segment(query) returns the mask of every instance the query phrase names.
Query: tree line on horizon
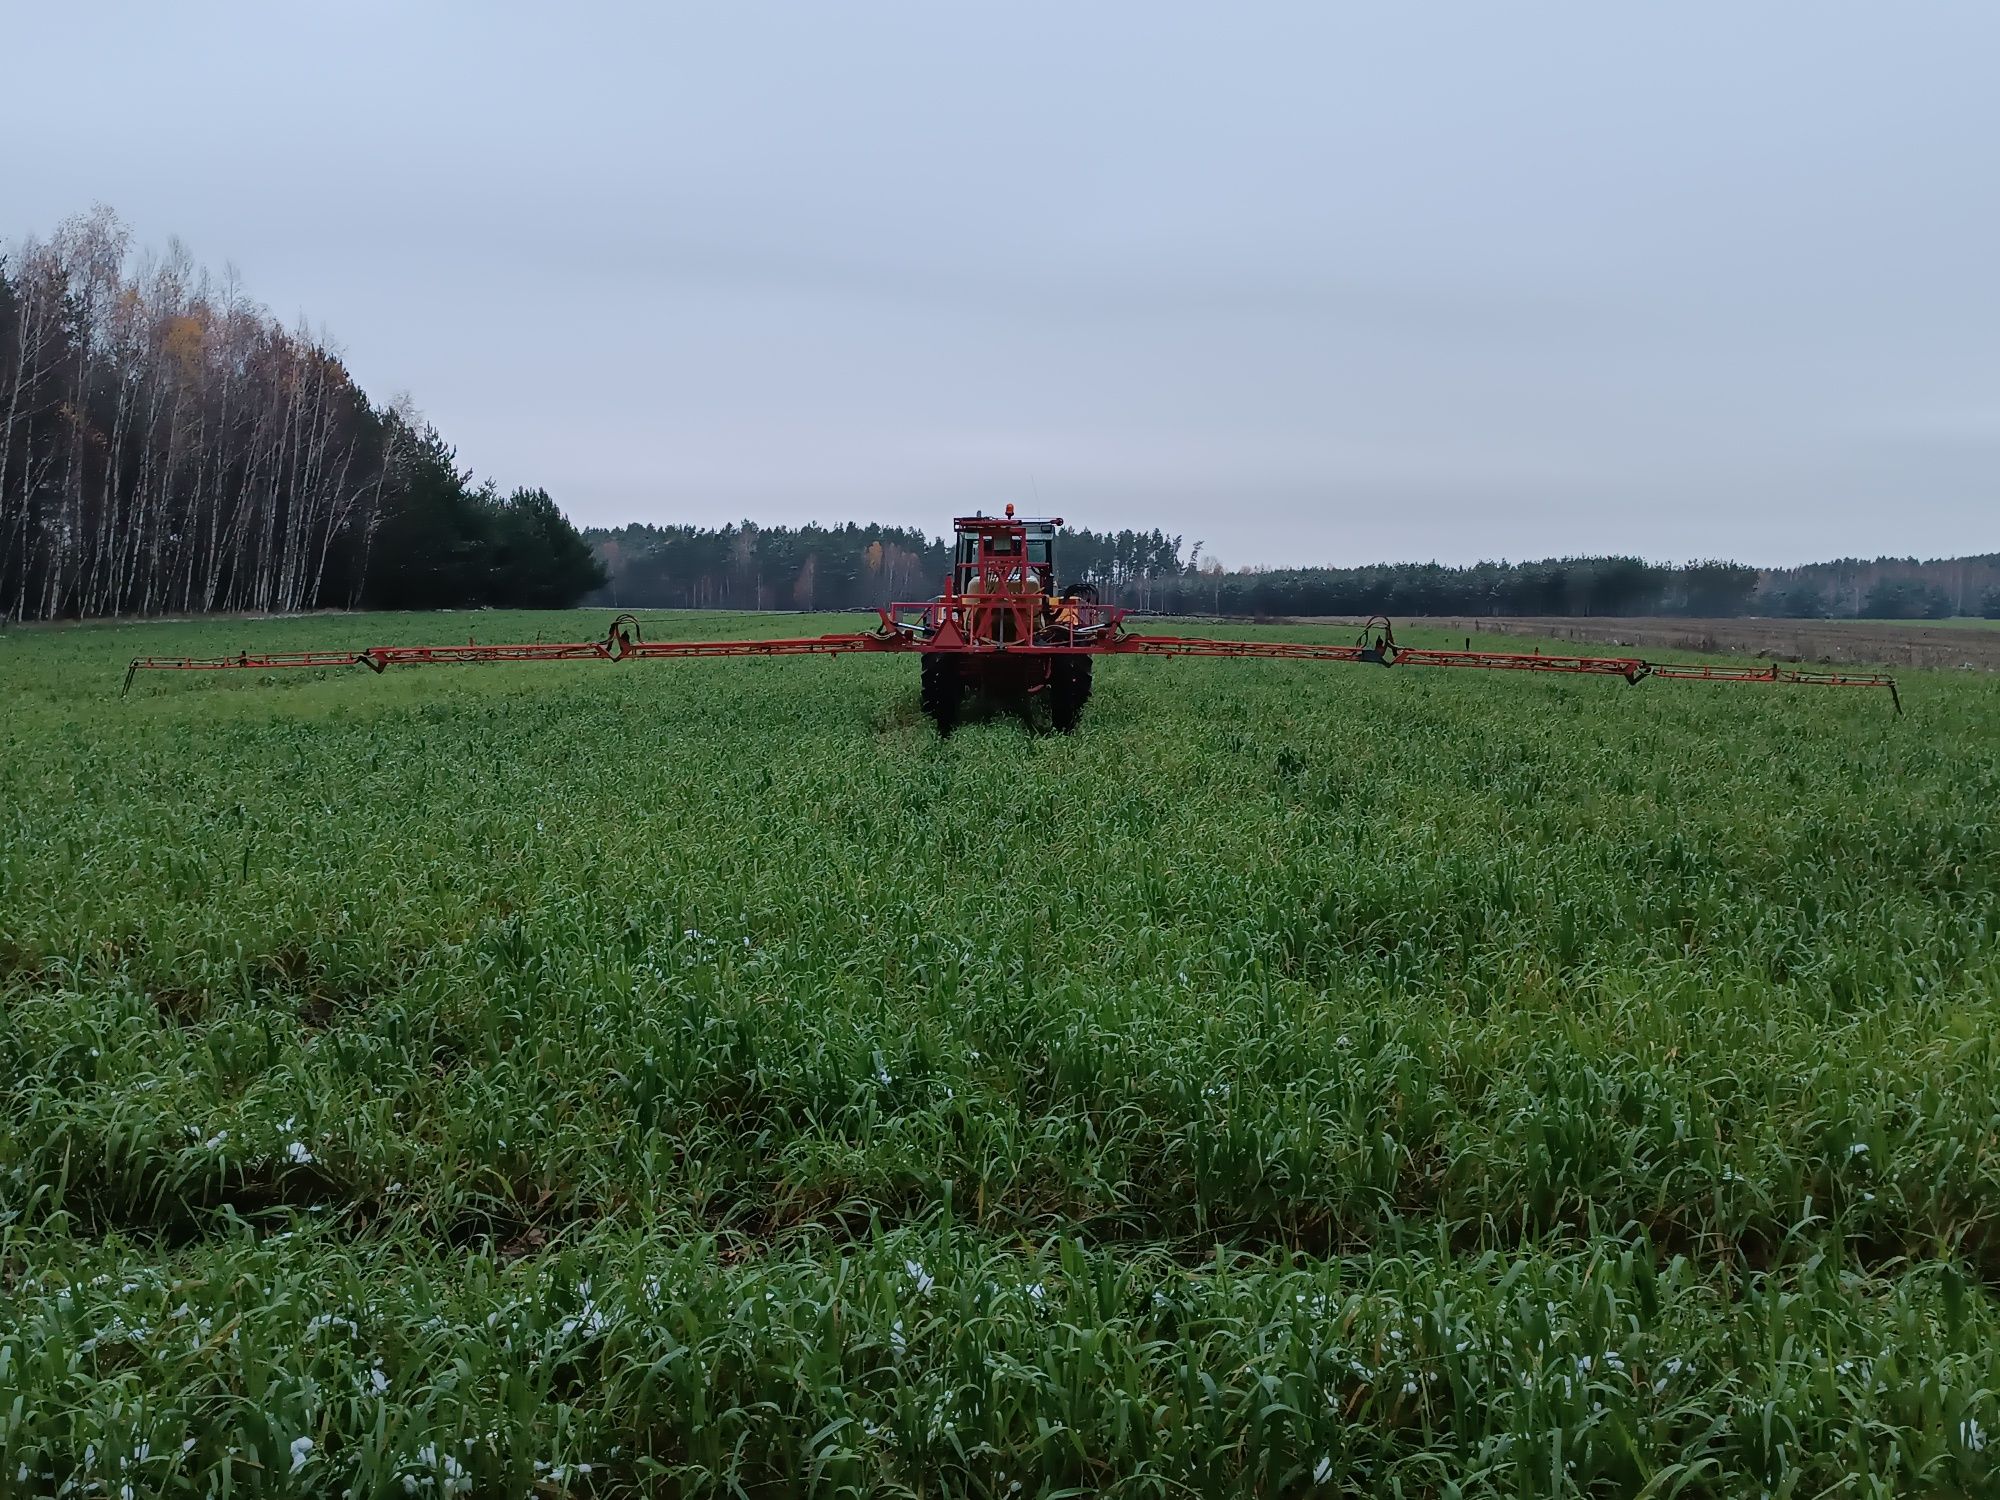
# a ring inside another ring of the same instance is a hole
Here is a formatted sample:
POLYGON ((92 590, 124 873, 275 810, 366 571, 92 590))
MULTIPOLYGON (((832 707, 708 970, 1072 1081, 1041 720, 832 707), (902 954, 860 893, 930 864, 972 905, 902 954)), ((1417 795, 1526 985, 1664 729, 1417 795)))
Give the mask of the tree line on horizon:
MULTIPOLYGON (((716 528, 636 523, 613 529, 589 528, 582 533, 605 568, 606 582, 590 601, 614 607, 816 610, 871 608, 892 602, 925 599, 940 591, 951 560, 951 544, 915 528, 853 523, 835 526, 765 527, 748 520, 716 528)), ((1101 590, 1149 603, 1158 584, 1183 574, 1182 540, 1156 531, 1101 533, 1064 528, 1057 548, 1064 581, 1089 581, 1101 590)))
POLYGON ((450 445, 404 401, 378 406, 360 389, 330 340, 302 323, 289 329, 245 295, 232 269, 218 278, 196 264, 183 244, 135 256, 127 228, 102 205, 0 255, 0 621, 221 611, 288 612, 321 608, 551 607, 571 604, 602 581, 600 565, 545 490, 524 488, 504 496, 459 467, 450 445))
MULTIPOLYGON (((2000 554, 1922 562, 1912 558, 1847 559, 1776 571, 1720 560, 1662 564, 1620 555, 1449 566, 1436 563, 1383 563, 1364 566, 1225 570, 1161 531, 1063 529, 1057 547, 1059 581, 1091 584, 1103 600, 1149 611, 1247 616, 1314 615, 1721 616, 1756 614, 1801 618, 1937 618, 1980 613, 2000 619, 2000 554)), ((950 543, 912 528, 865 525, 766 527, 747 520, 716 528, 638 523, 583 532, 604 567, 607 582, 589 601, 617 608, 847 610, 931 597, 941 588, 950 563, 950 543)))
MULTIPOLYGON (((163 253, 136 253, 117 214, 100 205, 0 254, 0 621, 223 611, 288 612, 324 608, 568 607, 586 598, 620 607, 843 610, 932 596, 944 581, 950 546, 913 528, 867 524, 805 527, 638 525, 579 533, 544 489, 501 491, 459 466, 452 446, 404 400, 379 405, 360 389, 326 333, 283 324, 245 294, 233 269, 214 277, 176 240, 163 253)), ((1712 560, 1671 566, 1618 555, 1448 566, 1433 563, 1225 570, 1161 529, 1065 530, 1057 552, 1063 581, 1091 583, 1107 601, 1160 612, 1242 615, 1647 614, 1934 618, 1981 613, 2000 619, 2000 554, 1920 562, 1913 558, 1846 559, 1777 571, 1712 560)))

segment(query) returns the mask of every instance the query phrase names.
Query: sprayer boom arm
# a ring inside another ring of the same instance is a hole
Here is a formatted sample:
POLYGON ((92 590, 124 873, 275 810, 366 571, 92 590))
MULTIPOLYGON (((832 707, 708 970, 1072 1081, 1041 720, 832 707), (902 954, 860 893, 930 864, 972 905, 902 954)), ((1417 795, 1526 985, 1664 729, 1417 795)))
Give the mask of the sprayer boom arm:
POLYGON ((1374 645, 1365 642, 1350 646, 1311 643, 1265 642, 1154 635, 1122 635, 1108 650, 1133 654, 1333 661, 1394 666, 1448 667, 1561 674, 1616 676, 1634 684, 1648 677, 1703 681, 1887 688, 1901 711, 1895 681, 1888 674, 1827 672, 1771 663, 1767 666, 1689 663, 1658 663, 1633 657, 1441 650, 1395 646, 1392 635, 1374 645))
POLYGON ((949 596, 922 605, 894 605, 880 611, 881 625, 873 631, 761 640, 643 641, 636 617, 620 614, 602 640, 551 643, 379 646, 356 651, 248 652, 209 658, 138 657, 127 668, 126 690, 139 670, 211 671, 364 666, 379 674, 388 667, 681 658, 830 655, 852 652, 907 652, 975 659, 1134 655, 1311 661, 1620 677, 1633 685, 1648 677, 1700 681, 1886 688, 1901 713, 1895 680, 1886 674, 1821 671, 1774 663, 1765 666, 1652 662, 1635 657, 1399 648, 1386 618, 1371 618, 1354 645, 1139 634, 1124 630, 1125 610, 1091 604, 1075 607, 1065 623, 1035 629, 1036 597, 1002 596, 1004 615, 974 596, 949 596))
POLYGON ((647 642, 640 639, 636 619, 621 614, 601 641, 501 644, 378 646, 356 651, 243 652, 228 656, 204 658, 141 657, 130 662, 124 686, 127 690, 139 670, 205 671, 234 669, 265 670, 364 665, 378 674, 391 666, 456 665, 583 661, 614 662, 634 658, 836 655, 848 651, 902 650, 901 643, 878 632, 860 632, 791 639, 647 642))

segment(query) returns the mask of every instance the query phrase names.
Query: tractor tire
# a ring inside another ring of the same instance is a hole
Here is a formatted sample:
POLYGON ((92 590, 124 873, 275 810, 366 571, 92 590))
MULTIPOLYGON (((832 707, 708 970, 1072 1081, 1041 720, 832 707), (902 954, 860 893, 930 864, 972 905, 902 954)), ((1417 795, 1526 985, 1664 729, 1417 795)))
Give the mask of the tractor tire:
POLYGON ((924 712, 932 719, 940 736, 948 736, 956 725, 964 694, 964 685, 958 662, 949 656, 941 654, 925 654, 921 660, 921 702, 924 712))
POLYGON ((1051 661, 1051 675, 1047 690, 1051 724, 1057 732, 1072 733, 1078 726, 1083 708, 1091 693, 1093 659, 1087 655, 1053 657, 1051 661))

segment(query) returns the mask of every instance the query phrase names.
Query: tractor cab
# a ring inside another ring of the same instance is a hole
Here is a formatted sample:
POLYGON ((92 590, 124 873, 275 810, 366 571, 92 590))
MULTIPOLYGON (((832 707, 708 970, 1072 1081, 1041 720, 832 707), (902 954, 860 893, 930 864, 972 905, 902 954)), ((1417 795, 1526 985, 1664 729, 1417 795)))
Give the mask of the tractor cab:
POLYGON ((937 603, 940 619, 951 619, 974 643, 1009 644, 1031 641, 1044 626, 1055 595, 1055 536, 1062 519, 1018 520, 1010 503, 1002 517, 971 516, 954 519, 955 549, 948 595, 937 603))
POLYGON ((992 593, 1055 593, 1055 537, 1063 519, 1016 520, 1011 503, 1003 517, 991 518, 980 515, 955 519, 955 544, 953 591, 963 594, 992 593))

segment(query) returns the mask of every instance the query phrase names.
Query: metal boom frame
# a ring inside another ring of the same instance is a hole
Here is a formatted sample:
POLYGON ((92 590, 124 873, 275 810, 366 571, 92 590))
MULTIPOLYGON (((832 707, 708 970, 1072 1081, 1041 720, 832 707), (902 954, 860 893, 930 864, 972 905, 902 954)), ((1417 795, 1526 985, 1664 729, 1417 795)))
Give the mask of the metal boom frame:
POLYGON ((1633 685, 1649 677, 1678 680, 1887 689, 1900 715, 1900 694, 1889 674, 1821 671, 1773 663, 1767 666, 1657 662, 1638 657, 1446 650, 1397 646, 1388 620, 1374 616, 1356 644, 1269 642, 1130 633, 1124 627, 1127 611, 1093 604, 1074 605, 1066 623, 1042 629, 1024 623, 1011 639, 993 639, 992 620, 1003 607, 1028 622, 1026 596, 1007 596, 1003 606, 984 595, 948 593, 940 599, 879 609, 881 625, 873 631, 761 640, 643 641, 636 616, 616 616, 603 640, 551 643, 379 646, 353 651, 244 652, 220 657, 139 657, 127 666, 125 692, 139 671, 272 670, 362 665, 379 674, 391 666, 474 665, 544 662, 620 662, 633 659, 757 657, 883 653, 1021 658, 1127 655, 1314 661, 1619 677, 1633 685))

